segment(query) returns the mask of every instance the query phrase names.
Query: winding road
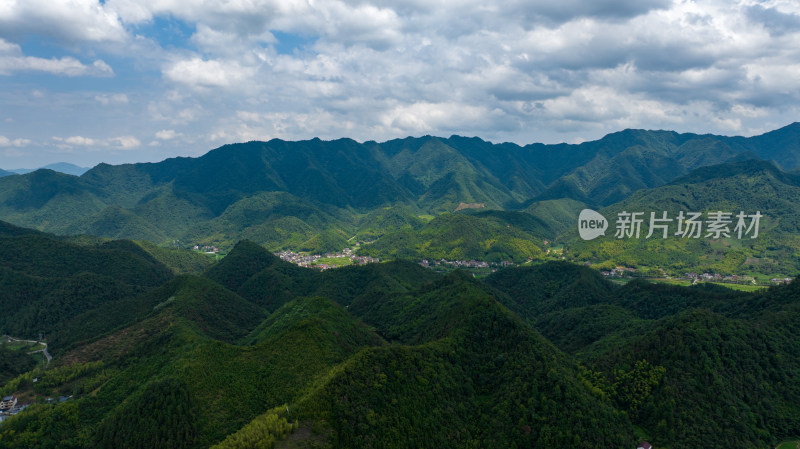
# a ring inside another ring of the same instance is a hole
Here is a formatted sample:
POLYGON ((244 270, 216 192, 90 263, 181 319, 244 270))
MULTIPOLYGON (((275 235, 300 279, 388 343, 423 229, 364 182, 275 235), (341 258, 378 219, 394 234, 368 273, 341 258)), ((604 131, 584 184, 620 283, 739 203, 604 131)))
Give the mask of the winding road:
POLYGON ((7 339, 9 341, 22 342, 39 344, 43 346, 43 348, 35 351, 30 351, 29 354, 33 354, 35 353, 42 352, 45 357, 47 361, 48 366, 53 357, 49 353, 47 349, 47 343, 35 340, 29 340, 21 339, 5 335, 1 338, 7 339))

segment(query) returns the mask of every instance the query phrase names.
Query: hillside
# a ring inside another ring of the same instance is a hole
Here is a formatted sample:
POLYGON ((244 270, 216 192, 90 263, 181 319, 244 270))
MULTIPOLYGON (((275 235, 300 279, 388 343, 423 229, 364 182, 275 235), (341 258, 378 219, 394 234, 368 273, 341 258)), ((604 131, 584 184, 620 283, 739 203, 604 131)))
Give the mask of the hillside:
POLYGON ((798 432, 797 405, 800 394, 800 377, 787 364, 800 350, 799 343, 784 332, 783 325, 797 317, 798 309, 797 283, 756 294, 747 294, 715 286, 682 287, 633 282, 616 288, 591 270, 564 264, 499 272, 488 279, 488 283, 508 294, 508 303, 547 337, 583 363, 597 386, 607 393, 618 408, 626 410, 632 421, 648 433, 648 440, 660 447, 687 448, 714 445, 721 441, 728 447, 767 447, 798 432), (625 382, 634 382, 635 388, 624 387, 625 382))
POLYGON ((543 256, 542 239, 556 235, 546 224, 534 216, 519 212, 487 211, 475 213, 444 213, 418 228, 406 227, 394 232, 388 232, 373 243, 363 246, 359 253, 383 258, 415 260, 429 259, 436 260, 479 260, 493 262, 509 261, 524 262, 529 259, 539 259, 543 256))
POLYGON ((542 338, 505 310, 472 281, 457 274, 443 279, 425 293, 396 299, 407 304, 404 315, 390 323, 395 339, 413 344, 371 349, 360 353, 337 370, 314 392, 298 406, 300 414, 320 414, 334 427, 334 447, 460 447, 471 445, 479 447, 554 446, 584 443, 593 447, 626 447, 634 444, 631 428, 625 416, 617 413, 603 398, 595 396, 580 378, 577 368, 542 338), (562 403, 571 403, 571 413, 562 413, 562 403))
POLYGON ((638 192, 621 202, 599 210, 613 224, 621 211, 644 212, 640 238, 615 238, 614 224, 610 225, 605 237, 583 242, 574 230, 565 235, 573 260, 586 260, 606 266, 658 266, 678 275, 685 271, 708 270, 725 274, 762 273, 768 275, 794 275, 800 268, 794 255, 800 247, 797 198, 800 198, 800 177, 780 170, 769 162, 749 160, 729 163, 699 169, 663 186, 638 192), (706 238, 707 229, 697 238, 687 238, 671 234, 664 240, 662 230, 651 239, 646 238, 649 228, 649 212, 656 212, 660 218, 664 211, 673 219, 672 233, 677 232, 675 219, 681 211, 705 213, 711 211, 730 212, 729 238, 706 238), (743 211, 749 214, 761 213, 758 238, 752 239, 753 231, 740 239, 734 230, 737 223, 735 215, 743 211))
POLYGON ((500 270, 481 282, 461 270, 442 276, 413 263, 400 261, 319 272, 287 264, 253 242, 242 242, 202 276, 174 275, 131 242, 111 242, 93 248, 58 242, 45 235, 6 225, 5 240, 44 239, 48 245, 64 245, 59 252, 19 254, 2 268, 4 310, 19 310, 4 325, 3 332, 26 323, 24 315, 72 288, 76 298, 51 315, 48 343, 55 358, 47 368, 24 361, 3 369, 2 395, 13 394, 26 399, 73 395, 61 404, 38 404, 0 424, 0 448, 27 448, 32 440, 51 447, 251 447, 284 439, 331 448, 382 447, 499 447, 544 446, 632 447, 642 436, 662 447, 691 448, 723 441, 731 447, 765 447, 799 432, 800 380, 792 362, 800 355, 800 348, 785 326, 799 318, 797 282, 760 293, 745 293, 714 286, 681 287, 635 281, 622 286, 607 282, 596 270, 563 262, 500 270), (90 263, 96 257, 122 257, 111 277, 90 263), (145 286, 124 283, 154 268, 165 275, 145 286), (34 308, 10 304, 24 292, 34 308), (38 265, 28 263, 25 254, 41 259, 38 265))
MULTIPOLYGON (((297 300, 270 316, 275 325, 266 330, 255 347, 229 344, 252 331, 266 316, 261 309, 210 280, 184 275, 138 298, 140 318, 134 323, 103 334, 61 356, 56 365, 45 371, 36 371, 40 381, 32 384, 32 373, 18 378, 4 387, 20 395, 74 394, 74 399, 57 406, 37 406, 4 424, 0 431, 0 447, 18 447, 31 439, 47 444, 86 447, 205 447, 221 439, 267 409, 267 405, 291 401, 306 385, 364 345, 382 345, 382 340, 348 314, 307 314, 300 313, 310 302, 297 300), (72 418, 51 422, 48 417, 69 410, 79 413, 72 418), (11 439, 7 429, 18 429, 11 439)), ((320 299, 310 303, 324 310, 339 307, 320 299)))
MULTIPOLYGON (((187 248, 197 244, 231 247, 240 239, 250 239, 273 250, 290 249, 323 252, 342 249, 356 235, 370 240, 390 232, 420 228, 420 216, 453 212, 461 203, 482 204, 489 210, 514 210, 565 199, 581 202, 595 208, 621 201, 638 191, 663 186, 695 169, 748 156, 774 160, 788 171, 798 167, 800 125, 794 124, 760 136, 748 138, 687 134, 664 131, 627 130, 577 145, 495 144, 476 138, 431 136, 359 143, 349 139, 252 142, 222 146, 198 158, 175 158, 156 163, 99 165, 77 177, 44 169, 23 175, 0 177, 0 220, 59 234, 89 234, 112 238, 127 238, 163 244, 181 241, 187 248), (376 221, 376 211, 388 207, 399 211, 391 220, 376 221), (390 229, 382 229, 381 224, 394 224, 390 229)), ((557 233, 562 227, 562 218, 549 219, 550 208, 528 208, 557 233)), ((559 213, 561 205, 551 211, 559 213)))
POLYGON ((16 337, 35 338, 42 332, 54 344, 49 350, 55 354, 62 353, 70 346, 86 338, 86 332, 96 331, 95 325, 107 331, 134 318, 121 312, 137 296, 172 279, 172 271, 130 241, 112 241, 89 247, 61 241, 55 237, 0 222, 0 308, 5 311, 0 316, 0 334, 8 334, 16 337), (108 317, 92 320, 83 319, 94 314, 101 316, 106 312, 108 317))

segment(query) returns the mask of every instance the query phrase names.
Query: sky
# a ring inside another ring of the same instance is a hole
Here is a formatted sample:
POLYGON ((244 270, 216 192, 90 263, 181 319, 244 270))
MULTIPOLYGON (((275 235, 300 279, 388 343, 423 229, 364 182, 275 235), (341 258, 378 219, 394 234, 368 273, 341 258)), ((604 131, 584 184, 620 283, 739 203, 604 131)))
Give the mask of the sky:
POLYGON ((409 136, 475 136, 497 143, 578 143, 628 128, 752 136, 798 121, 800 105, 800 2, 743 0, 507 0, 501 3, 466 0, 1 0, 0 5, 0 169, 33 168, 61 161, 87 166, 161 160, 177 156, 198 156, 224 144, 277 138, 289 140, 350 138, 381 141, 409 136))

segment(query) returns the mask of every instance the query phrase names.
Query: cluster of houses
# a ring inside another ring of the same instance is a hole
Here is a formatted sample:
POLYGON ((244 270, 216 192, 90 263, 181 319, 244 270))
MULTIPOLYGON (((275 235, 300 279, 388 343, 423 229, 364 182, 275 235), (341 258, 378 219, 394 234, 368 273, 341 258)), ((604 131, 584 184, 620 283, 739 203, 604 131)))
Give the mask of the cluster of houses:
POLYGON ((372 263, 379 263, 381 259, 369 256, 357 256, 353 255, 352 257, 351 255, 351 261, 355 264, 360 265, 372 263))
POLYGON ((792 282, 793 278, 785 277, 787 278, 774 278, 770 279, 771 282, 775 284, 787 284, 792 282))
POLYGON ((753 277, 745 275, 728 275, 724 276, 718 273, 704 273, 700 274, 696 273, 687 273, 683 276, 695 282, 704 281, 724 282, 731 283, 755 283, 756 281, 753 277))
POLYGON ((206 245, 201 246, 201 245, 196 244, 192 247, 194 251, 199 251, 203 252, 207 254, 216 254, 220 251, 219 250, 216 246, 206 245))
POLYGON ((303 267, 307 267, 321 258, 321 255, 305 255, 294 252, 290 250, 279 252, 273 254, 287 262, 293 263, 303 267))
POLYGON ((513 265, 513 263, 509 261, 503 261, 496 263, 491 263, 484 261, 475 260, 473 259, 468 261, 464 260, 458 260, 450 261, 445 259, 437 260, 422 259, 419 263, 422 267, 431 268, 438 266, 448 266, 456 268, 488 268, 492 267, 496 268, 500 267, 501 268, 513 265))
POLYGON ((13 396, 5 396, 0 401, 0 422, 4 421, 8 417, 16 414, 28 407, 29 404, 18 404, 18 399, 13 396))
MULTIPOLYGON (((726 283, 749 284, 756 284, 756 279, 751 276, 745 275, 723 275, 719 273, 711 273, 707 272, 701 273, 687 272, 683 274, 683 278, 693 281, 693 283, 702 282, 717 282, 726 283)), ((626 267, 617 267, 613 269, 601 271, 601 274, 608 277, 625 277, 636 276, 637 269, 626 267)), ((770 280, 774 284, 787 284, 792 282, 793 278, 774 278, 770 280)), ((666 274, 662 269, 662 273, 666 276, 666 274)))
POLYGON ((369 256, 359 256, 354 254, 352 249, 346 248, 340 252, 334 253, 327 253, 323 255, 316 254, 312 255, 307 255, 296 253, 290 250, 274 253, 277 256, 283 260, 297 265, 303 267, 310 267, 325 270, 339 267, 335 264, 318 263, 320 259, 333 259, 337 258, 342 259, 349 259, 352 264, 360 265, 372 263, 379 263, 381 259, 369 256))
POLYGON ((619 266, 610 270, 605 270, 601 271, 601 275, 609 277, 617 277, 632 276, 637 270, 633 268, 627 267, 623 267, 619 266))

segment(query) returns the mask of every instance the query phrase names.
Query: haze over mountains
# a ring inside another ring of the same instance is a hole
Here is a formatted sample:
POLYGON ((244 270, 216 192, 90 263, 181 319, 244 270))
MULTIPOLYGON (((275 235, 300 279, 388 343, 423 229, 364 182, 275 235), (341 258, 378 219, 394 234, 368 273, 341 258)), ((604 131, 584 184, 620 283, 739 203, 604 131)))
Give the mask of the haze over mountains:
MULTIPOLYGON (((61 162, 59 163, 48 164, 38 169, 47 169, 71 175, 79 176, 89 170, 89 168, 83 167, 68 163, 61 162)), ((13 174, 24 174, 39 170, 37 169, 22 169, 4 170, 0 169, 0 177, 7 176, 13 174)))

